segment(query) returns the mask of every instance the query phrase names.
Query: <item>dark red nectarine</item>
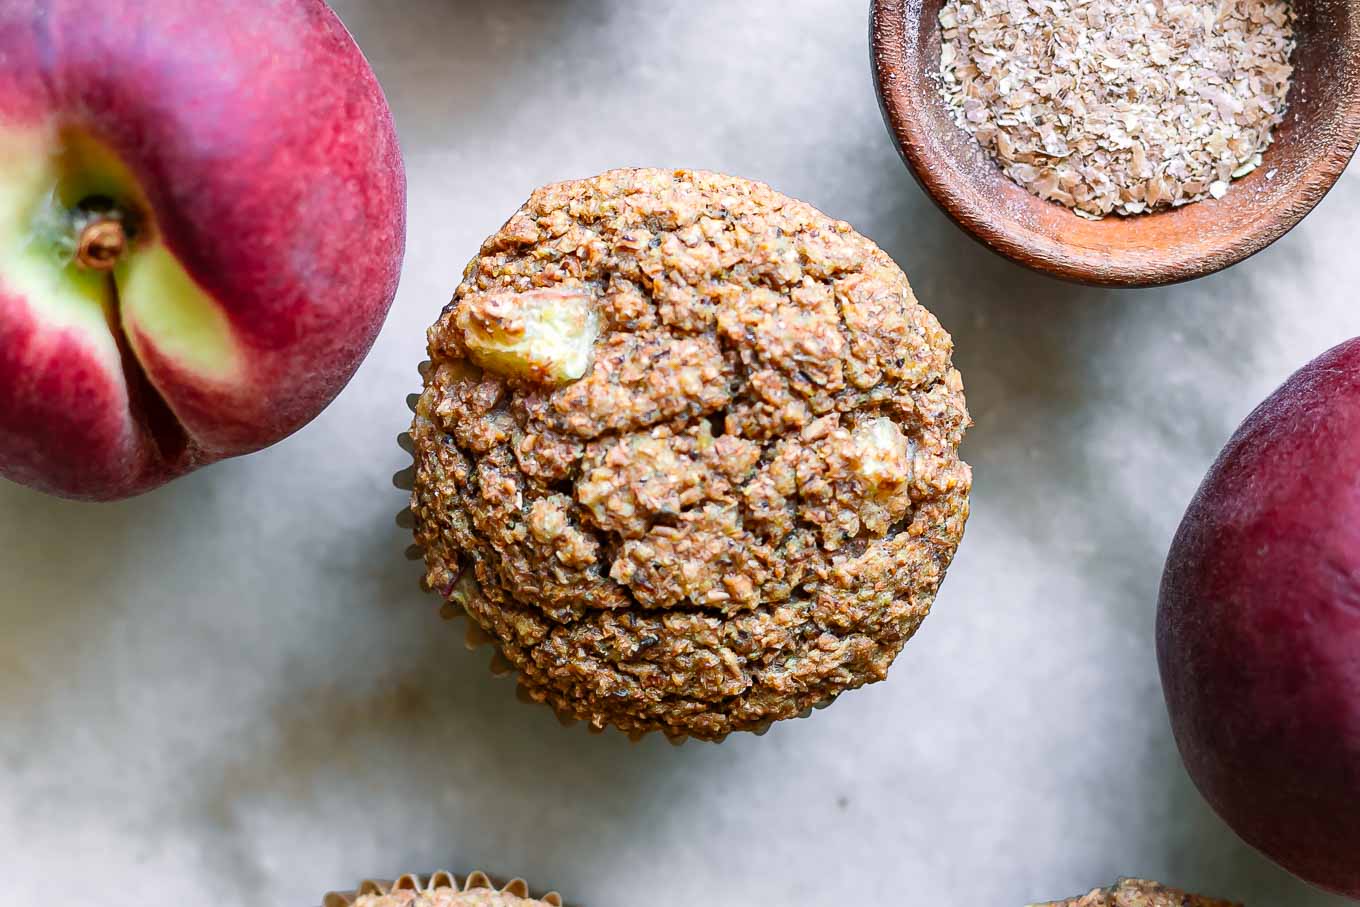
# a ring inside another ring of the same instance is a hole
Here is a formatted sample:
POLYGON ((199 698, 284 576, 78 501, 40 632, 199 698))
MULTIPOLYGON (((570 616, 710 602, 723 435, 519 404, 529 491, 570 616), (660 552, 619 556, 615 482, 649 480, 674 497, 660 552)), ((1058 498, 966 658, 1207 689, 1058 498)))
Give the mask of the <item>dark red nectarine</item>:
POLYGON ((405 243, 405 175, 390 112, 369 65, 342 25, 322 0, 8 0, 0 4, 0 475, 48 492, 84 499, 115 499, 148 490, 203 464, 260 449, 289 435, 316 416, 347 383, 372 345, 395 294, 405 243))
POLYGON ((1189 773, 1213 807, 1242 838, 1309 883, 1360 899, 1360 338, 1336 347, 1298 372, 1248 418, 1226 447, 1196 495, 1174 541, 1162 585, 1157 630, 1160 669, 1174 733, 1189 773))

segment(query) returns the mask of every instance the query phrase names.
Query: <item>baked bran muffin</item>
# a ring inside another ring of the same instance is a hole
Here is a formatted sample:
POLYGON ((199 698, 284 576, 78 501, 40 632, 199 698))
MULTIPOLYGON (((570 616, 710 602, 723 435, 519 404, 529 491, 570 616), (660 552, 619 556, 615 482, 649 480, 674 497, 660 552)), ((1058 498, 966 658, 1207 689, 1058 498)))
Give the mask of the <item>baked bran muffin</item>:
POLYGON ((1150 881, 1125 879, 1108 889, 1098 889, 1083 897, 1060 901, 1034 907, 1243 907, 1229 902, 1188 894, 1150 881))
POLYGON ((354 903, 354 907, 548 907, 548 902, 531 899, 491 889, 461 891, 451 888, 440 888, 423 891, 397 891, 382 895, 372 894, 359 897, 354 903))
POLYGON ((562 907, 562 898, 555 892, 543 896, 541 900, 533 898, 524 880, 515 880, 500 888, 485 873, 477 872, 462 880, 448 872, 440 872, 429 878, 412 875, 405 876, 393 883, 367 882, 356 892, 332 893, 323 900, 323 907, 562 907))
POLYGON ((964 532, 972 474, 957 452, 969 420, 949 335, 915 299, 901 270, 885 253, 845 224, 757 183, 704 171, 624 170, 541 188, 483 247, 429 336, 429 359, 413 425, 415 538, 425 555, 427 586, 466 610, 517 670, 527 696, 595 726, 713 740, 796 716, 850 689, 880 679, 926 616, 964 532))

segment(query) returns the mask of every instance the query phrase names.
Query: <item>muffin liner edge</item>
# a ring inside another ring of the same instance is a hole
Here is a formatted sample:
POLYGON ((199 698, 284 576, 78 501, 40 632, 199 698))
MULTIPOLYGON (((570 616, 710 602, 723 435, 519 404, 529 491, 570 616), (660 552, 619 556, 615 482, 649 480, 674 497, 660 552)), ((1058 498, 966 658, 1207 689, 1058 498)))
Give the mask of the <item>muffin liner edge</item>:
POLYGON ((451 889, 461 892, 487 889, 525 899, 535 899, 553 907, 565 907, 560 894, 554 891, 539 896, 533 894, 527 882, 520 878, 513 879, 501 885, 485 872, 476 871, 463 878, 447 871, 439 871, 428 876, 417 874, 406 874, 393 881, 377 880, 363 880, 354 891, 328 892, 323 898, 322 907, 352 907, 359 898, 369 895, 381 896, 396 891, 432 892, 439 889, 451 889))

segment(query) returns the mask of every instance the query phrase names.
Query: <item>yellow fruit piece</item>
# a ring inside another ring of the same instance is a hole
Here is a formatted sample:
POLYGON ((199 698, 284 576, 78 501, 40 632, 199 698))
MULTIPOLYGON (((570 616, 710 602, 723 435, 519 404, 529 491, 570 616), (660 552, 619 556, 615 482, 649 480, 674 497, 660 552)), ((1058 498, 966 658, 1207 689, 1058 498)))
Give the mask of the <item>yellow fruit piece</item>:
POLYGON ((507 377, 558 386, 580 380, 592 365, 594 345, 600 330, 599 315, 588 293, 569 290, 536 290, 520 293, 505 292, 472 296, 462 301, 455 317, 472 361, 488 371, 507 377))

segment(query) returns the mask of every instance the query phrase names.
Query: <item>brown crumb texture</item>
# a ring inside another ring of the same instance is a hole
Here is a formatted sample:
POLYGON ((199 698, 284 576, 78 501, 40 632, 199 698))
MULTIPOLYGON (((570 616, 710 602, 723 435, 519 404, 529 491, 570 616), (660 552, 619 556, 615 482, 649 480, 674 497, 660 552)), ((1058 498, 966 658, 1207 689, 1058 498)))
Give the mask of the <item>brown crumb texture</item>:
POLYGON ((486 889, 459 891, 452 888, 439 888, 434 890, 416 891, 406 890, 394 891, 384 895, 365 895, 358 898, 353 907, 548 907, 544 902, 518 897, 513 894, 486 889))
POLYGON ((761 184, 699 171, 623 170, 540 189, 483 248, 429 336, 430 363, 414 424, 416 541, 425 550, 428 586, 463 607, 496 641, 530 696, 566 716, 629 731, 713 739, 799 715, 851 688, 884 678, 895 656, 924 619, 964 532, 972 474, 957 452, 969 419, 949 336, 915 299, 900 268, 852 228, 761 184))
POLYGON ((1056 902, 1035 907, 1243 907, 1239 904, 1195 895, 1172 889, 1157 883, 1140 880, 1124 880, 1110 888, 1098 889, 1083 897, 1056 902))

